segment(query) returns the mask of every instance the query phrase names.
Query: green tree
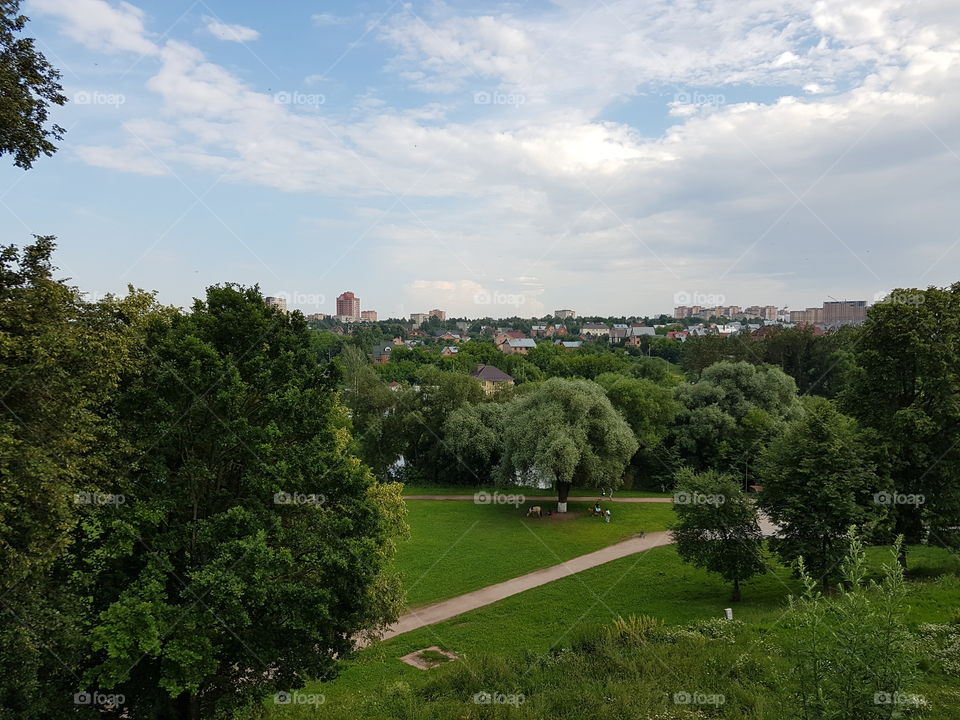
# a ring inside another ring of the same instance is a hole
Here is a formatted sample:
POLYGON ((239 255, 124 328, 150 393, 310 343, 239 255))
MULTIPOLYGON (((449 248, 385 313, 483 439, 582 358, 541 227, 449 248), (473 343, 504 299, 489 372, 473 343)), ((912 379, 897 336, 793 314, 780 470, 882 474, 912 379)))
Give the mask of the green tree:
POLYGON ((624 469, 638 447, 637 441, 630 427, 613 407, 600 386, 593 382, 552 378, 517 396, 507 407, 504 420, 504 450, 499 475, 504 482, 549 483, 558 490, 559 512, 564 512, 570 488, 573 484, 583 487, 618 487, 622 484, 624 469))
POLYGON ((25 248, 5 247, 0 252, 0 423, 0 611, 0 718, 24 719, 58 717, 76 709, 71 701, 79 683, 77 676, 83 657, 90 588, 73 549, 77 530, 95 508, 78 502, 81 493, 114 493, 117 483, 113 458, 122 448, 115 423, 105 410, 123 375, 137 368, 142 318, 153 306, 152 297, 141 292, 92 304, 84 301, 78 290, 54 278, 53 237, 39 237, 25 248))
POLYGON ((798 416, 801 411, 794 381, 779 369, 742 362, 719 362, 705 369, 699 381, 678 386, 675 394, 681 407, 669 441, 677 454, 696 470, 744 468, 744 486, 754 477, 748 462, 767 442, 784 428, 786 422, 798 416))
POLYGON ((393 536, 402 528, 402 503, 397 485, 380 486, 352 454, 345 410, 337 399, 338 373, 317 363, 303 316, 266 307, 257 288, 209 287, 205 300, 195 302, 190 313, 155 317, 145 333, 150 363, 118 393, 114 408, 132 452, 120 507, 104 506, 88 517, 77 540, 77 552, 97 575, 90 640, 90 664, 83 676, 88 686, 123 693, 131 716, 142 718, 226 717, 239 708, 260 703, 267 694, 302 686, 306 679, 331 677, 357 634, 383 626, 397 615, 401 596, 398 582, 389 571, 393 536))
POLYGON ((841 399, 842 406, 865 426, 879 431, 889 462, 896 493, 921 498, 926 502, 898 504, 893 507, 897 534, 903 534, 909 544, 924 540, 929 527, 929 542, 957 547, 960 541, 960 422, 960 282, 947 288, 893 290, 889 298, 871 307, 854 351, 857 369, 841 399))
POLYGON ((732 601, 741 600, 740 583, 765 571, 766 567, 763 557, 763 536, 759 525, 757 509, 733 478, 711 471, 698 474, 685 467, 677 473, 673 507, 677 518, 671 529, 678 554, 684 561, 719 575, 725 580, 733 584, 732 601))
POLYGON ((471 469, 478 483, 490 481, 500 461, 503 450, 503 426, 506 404, 498 402, 483 402, 476 404, 467 404, 449 414, 443 429, 445 442, 450 451, 456 455, 459 464, 464 464, 471 469))
POLYGON ((636 435, 641 448, 651 450, 662 444, 675 417, 680 409, 672 390, 647 379, 626 377, 615 373, 605 373, 598 376, 595 380, 605 391, 611 403, 622 415, 636 435))
POLYGON ((51 156, 57 149, 51 140, 61 140, 65 130, 57 124, 48 124, 48 110, 51 105, 63 105, 66 101, 59 83, 60 74, 35 47, 34 40, 20 36, 29 18, 20 14, 20 0, 0 0, 0 155, 13 154, 15 166, 28 169, 41 154, 51 156))
POLYGON ((416 388, 398 393, 396 409, 384 418, 383 436, 396 442, 395 447, 404 461, 404 477, 409 481, 417 481, 432 484, 476 484, 477 477, 469 466, 461 461, 444 440, 444 426, 451 413, 468 404, 481 402, 484 398, 483 390, 476 379, 461 373, 445 371, 429 366, 421 369, 416 388))
POLYGON ((862 432, 855 420, 838 412, 831 401, 821 398, 809 398, 806 403, 806 413, 765 449, 758 464, 763 491, 760 496, 761 506, 779 527, 778 537, 771 539, 771 547, 784 561, 791 563, 802 556, 809 572, 826 586, 837 576, 842 561, 849 551, 848 530, 851 526, 875 525, 886 514, 885 507, 876 502, 875 494, 883 487, 876 470, 869 438, 862 432))

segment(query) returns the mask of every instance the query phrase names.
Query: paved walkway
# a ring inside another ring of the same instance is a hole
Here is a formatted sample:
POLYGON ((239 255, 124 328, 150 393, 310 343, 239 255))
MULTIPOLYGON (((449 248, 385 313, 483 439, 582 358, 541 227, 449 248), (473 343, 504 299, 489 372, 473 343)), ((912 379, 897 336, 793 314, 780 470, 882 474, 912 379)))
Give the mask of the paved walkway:
MULTIPOLYGON (((650 503, 672 503, 672 497, 618 497, 610 498, 600 497, 601 502, 650 503)), ((403 500, 440 500, 460 501, 475 500, 475 495, 405 495, 403 500)), ((528 503, 538 500, 546 502, 557 502, 557 496, 534 496, 528 495, 524 497, 528 503)), ((569 496, 567 502, 596 502, 597 496, 569 496)))
MULTIPOLYGON (((429 625, 441 622, 466 612, 491 604, 508 597, 599 565, 656 547, 673 544, 670 531, 649 532, 643 537, 634 537, 593 552, 582 555, 556 565, 542 569, 443 601, 413 610, 402 616, 382 636, 383 640, 429 625)), ((761 515, 760 525, 765 537, 776 534, 776 527, 761 515)), ((670 502, 670 498, 623 498, 636 501, 650 500, 670 502)))
POLYGON ((671 544, 672 539, 668 531, 647 533, 643 538, 638 537, 629 539, 590 553, 573 558, 560 564, 545 568, 459 596, 414 610, 400 617, 396 624, 385 632, 382 639, 388 639, 400 634, 449 619, 463 613, 498 601, 511 596, 599 565, 631 555, 654 547, 671 544))

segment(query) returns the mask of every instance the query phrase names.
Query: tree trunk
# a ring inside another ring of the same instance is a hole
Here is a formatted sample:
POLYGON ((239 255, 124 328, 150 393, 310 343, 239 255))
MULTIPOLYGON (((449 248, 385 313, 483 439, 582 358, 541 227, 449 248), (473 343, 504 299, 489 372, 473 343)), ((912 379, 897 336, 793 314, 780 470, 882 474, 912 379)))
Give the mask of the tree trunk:
POLYGON ((741 599, 741 591, 739 581, 739 579, 735 579, 733 584, 733 588, 731 600, 733 602, 739 602, 741 599))
POLYGON ((188 692, 183 692, 176 698, 176 717, 180 720, 198 720, 199 716, 197 700, 196 696, 192 693, 188 692))
POLYGON ((567 500, 572 483, 566 482, 557 482, 558 502, 558 513, 563 513, 567 511, 567 500))

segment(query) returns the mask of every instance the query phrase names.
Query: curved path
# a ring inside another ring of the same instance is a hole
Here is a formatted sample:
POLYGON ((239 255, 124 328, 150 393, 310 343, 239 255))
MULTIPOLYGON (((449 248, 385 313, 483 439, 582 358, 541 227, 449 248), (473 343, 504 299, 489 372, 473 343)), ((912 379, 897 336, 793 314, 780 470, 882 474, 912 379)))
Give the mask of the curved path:
POLYGON ((631 538, 553 566, 538 570, 443 601, 413 610, 403 616, 381 636, 385 640, 406 632, 443 621, 468 611, 490 604, 519 593, 596 566, 656 547, 673 543, 669 531, 647 533, 645 537, 631 538))
MULTIPOLYGON (((634 537, 574 558, 556 565, 538 570, 446 600, 412 610, 399 618, 397 622, 385 631, 380 639, 385 640, 422 627, 440 622, 511 596, 599 565, 656 547, 672 544, 673 540, 669 531, 649 532, 643 537, 634 537)), ((761 514, 760 525, 765 536, 776 535, 776 527, 761 514)), ((670 498, 625 498, 624 501, 670 501, 670 498)))
MULTIPOLYGON (((669 503, 673 501, 672 497, 600 497, 600 502, 647 503, 669 503)), ((475 495, 404 495, 403 500, 439 500, 460 501, 475 500, 475 495)), ((597 500, 597 496, 569 496, 567 502, 593 502, 597 500)), ((534 500, 557 501, 556 495, 544 496, 524 496, 528 503, 534 500)))

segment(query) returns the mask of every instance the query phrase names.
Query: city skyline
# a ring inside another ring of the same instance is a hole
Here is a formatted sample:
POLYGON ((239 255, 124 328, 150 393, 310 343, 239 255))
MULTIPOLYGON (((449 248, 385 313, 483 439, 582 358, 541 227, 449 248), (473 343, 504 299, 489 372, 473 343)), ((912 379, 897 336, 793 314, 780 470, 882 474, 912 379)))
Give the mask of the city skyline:
POLYGON ((669 314, 678 293, 764 298, 771 304, 800 308, 832 295, 871 299, 893 287, 948 286, 957 266, 956 212, 950 191, 960 173, 957 82, 960 53, 949 41, 960 33, 960 18, 940 3, 888 4, 866 16, 862 7, 841 2, 718 4, 695 10, 678 3, 656 7, 621 0, 586 10, 571 3, 530 3, 507 9, 497 3, 327 3, 322 14, 298 7, 212 0, 203 4, 102 0, 27 0, 30 31, 61 65, 68 104, 50 116, 67 129, 60 151, 30 173, 4 167, 2 243, 24 245, 32 233, 58 235, 60 272, 93 296, 124 291, 128 283, 157 292, 160 301, 185 307, 216 283, 258 284, 265 295, 337 294, 336 286, 367 287, 360 295, 383 316, 404 316, 440 305, 456 316, 543 316, 564 304, 598 316, 635 308, 669 314))

